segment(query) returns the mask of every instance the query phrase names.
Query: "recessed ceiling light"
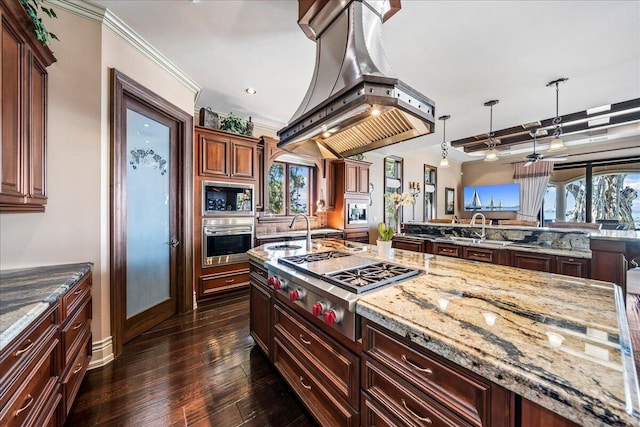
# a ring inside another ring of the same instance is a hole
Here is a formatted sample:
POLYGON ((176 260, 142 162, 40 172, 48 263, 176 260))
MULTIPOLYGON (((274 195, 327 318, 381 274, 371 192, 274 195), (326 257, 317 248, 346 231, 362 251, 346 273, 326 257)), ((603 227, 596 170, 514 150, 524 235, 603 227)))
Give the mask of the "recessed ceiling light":
POLYGON ((150 125, 148 123, 144 123, 143 126, 148 128, 150 125))
POLYGON ((380 110, 376 108, 374 108, 371 112, 371 113, 373 116, 377 116, 380 115, 380 110))
POLYGON ((256 89, 250 87, 245 89, 245 92, 252 95, 257 93, 256 89))

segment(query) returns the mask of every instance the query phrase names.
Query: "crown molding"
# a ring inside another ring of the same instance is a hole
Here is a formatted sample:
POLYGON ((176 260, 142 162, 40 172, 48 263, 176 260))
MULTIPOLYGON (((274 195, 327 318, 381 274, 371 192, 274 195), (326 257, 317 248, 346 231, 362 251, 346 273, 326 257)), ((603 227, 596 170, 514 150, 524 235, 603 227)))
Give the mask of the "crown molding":
POLYGON ((109 10, 105 9, 82 0, 46 0, 50 5, 64 10, 84 18, 103 24, 118 36, 140 52, 146 56, 179 81, 186 87, 194 93, 194 104, 198 99, 202 89, 197 83, 181 70, 172 62, 142 37, 123 21, 109 10))

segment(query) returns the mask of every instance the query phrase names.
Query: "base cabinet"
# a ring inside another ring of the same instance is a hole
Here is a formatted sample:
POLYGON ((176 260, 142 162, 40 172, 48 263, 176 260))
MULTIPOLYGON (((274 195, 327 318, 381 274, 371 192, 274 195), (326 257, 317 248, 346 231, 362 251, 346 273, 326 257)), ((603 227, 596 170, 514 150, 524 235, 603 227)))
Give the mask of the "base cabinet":
POLYGON ((392 241, 392 247, 397 249, 408 250, 418 252, 426 252, 426 247, 424 239, 415 239, 398 236, 395 236, 392 241))
POLYGON ((272 321, 273 299, 273 290, 268 287, 267 282, 267 272, 264 268, 252 262, 250 264, 250 333, 261 350, 271 359, 272 339, 272 321))
POLYGON ((216 296, 220 294, 241 289, 246 289, 249 285, 249 262, 226 264, 203 269, 203 274, 199 279, 197 295, 197 299, 199 300, 216 296))
POLYGON ((64 424, 85 374, 92 354, 92 343, 90 325, 92 316, 91 309, 91 272, 88 272, 69 289, 19 335, 5 346, 0 353, 0 426, 60 426, 64 424))

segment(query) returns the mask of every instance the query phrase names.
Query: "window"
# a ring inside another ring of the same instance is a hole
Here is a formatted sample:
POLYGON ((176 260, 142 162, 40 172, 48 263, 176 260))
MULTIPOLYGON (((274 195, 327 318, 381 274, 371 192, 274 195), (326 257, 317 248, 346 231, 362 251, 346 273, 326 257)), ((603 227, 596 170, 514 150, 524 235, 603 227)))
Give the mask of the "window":
POLYGON ((268 213, 275 215, 281 215, 310 214, 309 200, 311 200, 311 181, 313 174, 313 167, 290 163, 276 162, 270 167, 268 181, 268 213))
POLYGON ((557 190, 555 184, 548 184, 543 201, 543 212, 542 223, 544 224, 556 220, 556 198, 557 190))
MULTIPOLYGON (((398 193, 402 193, 402 177, 403 159, 399 157, 391 156, 385 158, 384 164, 385 166, 385 173, 384 194, 398 193)), ((384 218, 385 223, 388 223, 393 220, 392 215, 393 209, 387 205, 387 200, 385 197, 384 201, 385 205, 384 218)))

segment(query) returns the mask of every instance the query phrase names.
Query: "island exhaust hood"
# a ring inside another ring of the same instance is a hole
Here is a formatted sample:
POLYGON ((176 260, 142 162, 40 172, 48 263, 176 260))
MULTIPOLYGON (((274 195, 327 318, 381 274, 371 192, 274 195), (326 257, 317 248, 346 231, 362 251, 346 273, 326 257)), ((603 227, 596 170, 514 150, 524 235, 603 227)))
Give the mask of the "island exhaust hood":
POLYGON ((431 133, 434 127, 435 106, 433 102, 395 77, 386 57, 382 43, 382 23, 399 9, 400 0, 337 0, 328 2, 316 1, 322 5, 317 11, 313 6, 302 12, 298 22, 308 37, 316 42, 316 62, 312 81, 300 106, 286 127, 277 132, 280 139, 278 147, 290 152, 321 158, 344 158, 431 133), (399 7, 394 10, 392 4, 399 7))

